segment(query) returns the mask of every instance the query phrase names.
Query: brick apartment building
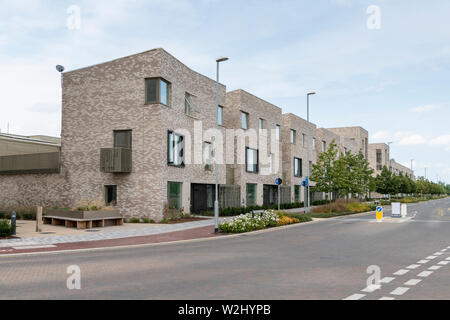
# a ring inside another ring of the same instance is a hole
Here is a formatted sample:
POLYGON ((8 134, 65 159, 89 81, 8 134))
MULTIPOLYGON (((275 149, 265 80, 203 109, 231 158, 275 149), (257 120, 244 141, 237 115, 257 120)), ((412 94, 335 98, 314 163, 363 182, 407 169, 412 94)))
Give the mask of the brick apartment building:
MULTIPOLYGON (((119 208, 125 217, 148 217, 159 221, 167 208, 182 209, 187 213, 199 213, 213 209, 215 193, 215 138, 216 117, 223 148, 223 162, 219 162, 219 198, 221 207, 275 204, 280 196, 282 202, 299 202, 305 199, 305 190, 301 185, 306 175, 307 121, 293 114, 283 114, 282 109, 243 90, 227 92, 225 85, 219 84, 219 108, 216 109, 216 82, 190 69, 163 49, 155 49, 62 74, 62 123, 61 144, 37 138, 26 138, 28 143, 41 143, 41 149, 19 153, 0 154, 0 205, 33 205, 73 207, 82 202, 94 201, 119 208), (53 144, 56 148, 57 162, 36 171, 40 161, 23 161, 24 157, 45 158, 48 151, 42 147, 53 144), (275 181, 280 176, 284 182, 279 196, 275 181), (17 157, 22 166, 13 166, 9 157, 17 157)), ((369 160, 368 132, 360 127, 323 129, 310 122, 310 162, 315 163, 319 154, 327 149, 331 142, 335 141, 341 153, 362 151, 369 160)), ((0 138, 0 151, 5 143, 0 138)))

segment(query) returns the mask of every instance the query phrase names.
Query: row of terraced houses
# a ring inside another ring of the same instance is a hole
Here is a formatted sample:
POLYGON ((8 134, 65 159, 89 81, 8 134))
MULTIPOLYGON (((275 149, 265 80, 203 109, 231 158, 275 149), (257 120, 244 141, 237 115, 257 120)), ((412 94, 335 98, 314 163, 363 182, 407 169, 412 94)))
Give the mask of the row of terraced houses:
MULTIPOLYGON (((388 144, 369 144, 369 132, 360 127, 320 128, 294 114, 283 114, 282 109, 243 90, 227 92, 225 85, 219 84, 219 109, 216 108, 216 82, 190 69, 163 49, 155 49, 145 52, 62 74, 62 131, 60 140, 42 136, 26 137, 0 133, 0 205, 13 205, 74 206, 83 201, 102 201, 105 205, 118 207, 125 217, 138 216, 160 220, 167 208, 183 209, 187 213, 200 213, 213 209, 215 193, 215 158, 220 152, 215 150, 215 130, 217 121, 222 148, 222 160, 218 164, 219 200, 221 208, 257 205, 271 205, 277 203, 279 196, 283 203, 304 201, 306 196, 303 184, 307 171, 307 126, 310 133, 310 165, 316 162, 318 155, 327 149, 331 142, 335 141, 341 153, 362 151, 377 173, 385 166, 412 176, 412 171, 390 159, 388 144), (276 178, 283 178, 280 195, 275 184, 276 178)), ((323 199, 325 194, 310 194, 313 199, 323 199)))

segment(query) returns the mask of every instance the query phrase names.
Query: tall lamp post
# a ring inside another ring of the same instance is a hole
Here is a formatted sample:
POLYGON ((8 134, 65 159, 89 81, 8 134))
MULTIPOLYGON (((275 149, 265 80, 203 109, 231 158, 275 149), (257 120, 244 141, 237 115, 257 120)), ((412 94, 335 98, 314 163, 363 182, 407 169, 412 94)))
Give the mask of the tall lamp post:
POLYGON ((311 92, 307 93, 307 166, 308 170, 306 171, 308 172, 305 185, 306 191, 305 211, 308 213, 310 212, 310 192, 309 190, 311 170, 310 163, 310 128, 309 107, 309 96, 317 94, 314 92, 311 92))
POLYGON ((216 126, 215 149, 215 169, 216 173, 215 194, 214 210, 215 216, 215 233, 219 233, 219 198, 218 200, 219 189, 218 185, 219 175, 218 153, 218 139, 219 131, 218 127, 219 109, 219 66, 220 62, 224 62, 230 59, 226 57, 221 57, 216 60, 217 67, 216 72, 217 77, 216 86, 216 126))

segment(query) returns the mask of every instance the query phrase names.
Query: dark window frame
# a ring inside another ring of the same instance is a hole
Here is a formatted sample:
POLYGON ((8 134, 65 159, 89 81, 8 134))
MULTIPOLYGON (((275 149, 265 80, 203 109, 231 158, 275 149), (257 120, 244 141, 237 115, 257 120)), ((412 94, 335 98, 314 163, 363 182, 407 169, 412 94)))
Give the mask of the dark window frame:
POLYGON ((253 173, 258 174, 259 172, 259 151, 258 149, 254 149, 252 148, 246 147, 245 156, 245 168, 247 173, 253 173), (256 151, 256 164, 253 165, 254 169, 253 171, 249 171, 248 168, 248 150, 256 151))
POLYGON ((167 162, 168 166, 176 167, 181 168, 185 168, 185 165, 184 160, 180 163, 182 164, 175 164, 173 160, 171 163, 170 158, 170 147, 169 149, 170 143, 170 135, 176 135, 182 137, 183 137, 183 158, 184 156, 184 155, 185 135, 178 134, 172 130, 168 130, 167 137, 167 162))
POLYGON ((172 91, 171 86, 171 82, 161 77, 152 77, 148 78, 145 78, 145 103, 146 105, 157 104, 161 104, 166 106, 169 107, 171 106, 171 93, 172 91), (156 83, 156 100, 151 102, 148 98, 149 94, 148 91, 148 87, 147 82, 150 80, 157 80, 156 83), (167 104, 162 102, 161 103, 160 86, 161 81, 165 82, 167 85, 167 93, 166 91, 167 97, 167 104))
POLYGON ((250 117, 249 113, 241 110, 241 129, 246 130, 250 129, 249 128, 249 115, 250 117), (242 115, 245 114, 246 116, 246 128, 243 128, 242 125, 242 115))
POLYGON ((216 121, 217 125, 223 127, 224 125, 224 106, 218 105, 216 112, 216 119, 217 117, 216 121), (221 110, 221 121, 219 124, 219 110, 221 110))
POLYGON ((303 176, 302 167, 302 158, 300 158, 294 157, 294 177, 298 177, 301 178, 303 176), (295 169, 296 167, 296 161, 299 160, 299 170, 300 172, 298 176, 295 169))
POLYGON ((104 188, 104 195, 105 205, 108 206, 117 206, 117 185, 105 185, 104 188), (108 190, 109 188, 113 188, 112 189, 114 196, 113 195, 114 200, 109 202, 108 201, 108 190))
POLYGON ((122 130, 113 130, 113 144, 114 148, 119 148, 132 149, 132 134, 133 130, 131 129, 124 129, 122 130), (117 146, 116 141, 117 143, 116 137, 116 133, 125 133, 123 132, 128 132, 130 133, 129 140, 129 146, 127 147, 123 147, 117 146))
POLYGON ((248 206, 252 206, 257 205, 257 186, 259 186, 255 183, 247 183, 246 186, 246 205, 248 206), (254 203, 249 203, 249 186, 251 186, 255 188, 254 191, 254 203))

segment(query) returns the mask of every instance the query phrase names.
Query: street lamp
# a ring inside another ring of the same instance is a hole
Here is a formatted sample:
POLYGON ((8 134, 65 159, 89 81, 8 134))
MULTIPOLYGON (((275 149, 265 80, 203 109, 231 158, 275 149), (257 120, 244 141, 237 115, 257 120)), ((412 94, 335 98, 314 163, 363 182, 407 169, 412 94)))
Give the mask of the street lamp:
POLYGON ((307 163, 308 171, 307 169, 308 174, 307 174, 305 186, 306 190, 305 209, 306 213, 310 213, 310 194, 309 190, 310 178, 311 173, 310 170, 310 148, 310 134, 309 103, 309 96, 317 94, 314 92, 310 92, 308 93, 307 94, 307 163))
POLYGON ((216 173, 215 192, 214 212, 215 214, 215 233, 219 233, 219 203, 218 196, 219 190, 218 185, 219 169, 218 160, 217 162, 218 156, 218 139, 219 131, 218 127, 219 107, 219 66, 220 62, 224 62, 230 59, 226 57, 221 57, 216 60, 217 67, 216 72, 217 77, 216 86, 216 126, 215 149, 215 169, 216 173))

